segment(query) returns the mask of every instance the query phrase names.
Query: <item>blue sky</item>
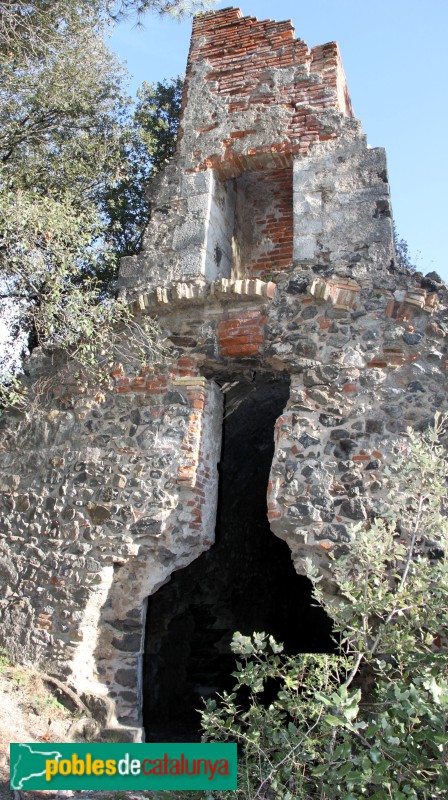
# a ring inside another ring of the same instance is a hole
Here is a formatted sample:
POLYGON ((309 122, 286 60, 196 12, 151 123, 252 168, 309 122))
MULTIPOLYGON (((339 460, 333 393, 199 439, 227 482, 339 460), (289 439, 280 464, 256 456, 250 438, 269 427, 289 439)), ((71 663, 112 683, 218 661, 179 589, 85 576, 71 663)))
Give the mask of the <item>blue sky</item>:
MULTIPOLYGON (((425 273, 435 269, 448 283, 448 259, 446 255, 448 166, 446 147, 448 124, 447 82, 448 74, 448 4, 447 0, 316 0, 295 3, 290 0, 241 0, 241 3, 219 2, 214 8, 240 7, 244 15, 280 20, 293 19, 297 37, 305 40, 309 46, 336 40, 339 44, 355 113, 362 123, 370 145, 386 147, 394 213, 399 235, 406 239, 419 269, 425 273)), ((130 87, 132 94, 143 81, 153 82, 184 73, 191 29, 191 21, 177 22, 148 15, 142 29, 128 23, 115 28, 110 44, 133 75, 130 87)))

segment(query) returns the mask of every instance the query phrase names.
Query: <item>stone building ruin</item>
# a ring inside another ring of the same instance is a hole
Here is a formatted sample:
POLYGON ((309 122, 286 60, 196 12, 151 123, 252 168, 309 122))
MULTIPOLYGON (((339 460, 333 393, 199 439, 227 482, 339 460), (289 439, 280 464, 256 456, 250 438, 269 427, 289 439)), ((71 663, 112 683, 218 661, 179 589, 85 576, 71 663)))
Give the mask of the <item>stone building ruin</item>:
MULTIPOLYGON (((331 559, 350 546, 351 524, 368 520, 384 490, 383 468, 408 425, 420 430, 446 402, 446 289, 436 275, 403 272, 394 261, 393 232, 385 152, 369 146, 353 113, 337 44, 308 48, 288 22, 259 21, 231 7, 194 18, 177 155, 150 185, 151 215, 140 255, 123 259, 118 284, 137 316, 156 316, 168 339, 169 351, 162 366, 135 374, 118 363, 112 372, 113 388, 103 397, 61 373, 40 413, 24 431, 17 416, 3 417, 0 492, 1 642, 20 660, 36 662, 71 682, 108 726, 120 726, 123 737, 140 738, 144 695, 147 736, 153 717, 166 735, 169 688, 178 679, 193 704, 220 686, 219 663, 228 661, 228 639, 240 608, 247 607, 247 630, 270 624, 297 649, 326 649, 330 622, 309 606, 309 588, 303 575, 305 557, 317 563, 331 591, 331 559), (291 606, 300 610, 290 625, 291 606)), ((36 377, 52 370, 50 353, 31 357, 36 377)))

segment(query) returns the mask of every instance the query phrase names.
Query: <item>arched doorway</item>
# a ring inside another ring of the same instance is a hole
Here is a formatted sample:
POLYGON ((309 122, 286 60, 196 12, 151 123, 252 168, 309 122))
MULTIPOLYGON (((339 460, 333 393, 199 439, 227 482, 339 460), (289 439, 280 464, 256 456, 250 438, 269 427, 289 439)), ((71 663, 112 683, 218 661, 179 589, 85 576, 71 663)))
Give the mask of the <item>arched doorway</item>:
POLYGON ((274 424, 286 405, 289 395, 289 376, 262 373, 247 379, 229 375, 221 380, 226 398, 220 473, 220 488, 215 545, 187 567, 179 571, 148 601, 143 678, 144 724, 148 741, 193 741, 200 738, 198 709, 203 705, 201 699, 233 686, 232 672, 235 662, 230 646, 232 634, 237 630, 247 635, 255 631, 265 631, 284 643, 287 652, 326 652, 332 650, 331 623, 323 610, 312 605, 310 581, 295 572, 288 546, 271 532, 267 518, 266 496, 274 448, 274 424))

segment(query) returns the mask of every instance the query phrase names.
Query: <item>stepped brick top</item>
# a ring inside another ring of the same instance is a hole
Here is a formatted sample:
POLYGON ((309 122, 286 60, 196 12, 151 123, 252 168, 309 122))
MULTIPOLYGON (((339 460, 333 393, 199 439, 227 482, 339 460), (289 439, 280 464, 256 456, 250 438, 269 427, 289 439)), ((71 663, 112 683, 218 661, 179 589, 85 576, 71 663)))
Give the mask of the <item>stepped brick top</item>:
POLYGON ((300 263, 323 261, 342 266, 349 262, 388 264, 392 256, 389 199, 384 155, 368 149, 358 121, 354 118, 338 47, 334 42, 309 49, 295 34, 291 21, 275 22, 244 15, 233 7, 195 17, 187 68, 178 146, 174 159, 151 185, 152 211, 140 255, 122 259, 119 288, 136 297, 174 283, 252 280, 268 280, 300 263), (359 249, 367 235, 369 250, 359 249), (344 213, 350 202, 351 214, 344 213))
POLYGON ((264 168, 270 155, 274 166, 287 166, 293 153, 307 152, 311 143, 335 138, 337 134, 322 112, 336 112, 347 117, 354 117, 337 43, 333 42, 310 49, 303 40, 294 38, 294 29, 291 21, 277 22, 242 16, 240 9, 228 8, 217 12, 210 12, 195 18, 187 69, 187 87, 184 100, 184 130, 191 124, 201 139, 200 147, 193 148, 193 168, 201 170, 213 166, 226 179, 249 169, 264 168), (205 94, 214 97, 214 105, 205 119, 202 108, 190 103, 189 90, 198 67, 205 94), (209 145, 216 144, 213 132, 219 129, 224 118, 225 126, 218 151, 214 152, 209 145), (242 124, 251 108, 258 110, 252 126, 242 124), (263 125, 263 106, 274 125, 263 125))

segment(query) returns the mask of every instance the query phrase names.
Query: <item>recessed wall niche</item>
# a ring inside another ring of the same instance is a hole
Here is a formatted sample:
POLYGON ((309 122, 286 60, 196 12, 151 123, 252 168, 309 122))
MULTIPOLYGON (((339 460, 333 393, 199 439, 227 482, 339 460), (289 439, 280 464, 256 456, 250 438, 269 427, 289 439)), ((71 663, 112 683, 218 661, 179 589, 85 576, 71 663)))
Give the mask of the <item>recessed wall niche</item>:
POLYGON ((293 187, 292 166, 288 168, 248 171, 237 177, 223 182, 215 171, 211 183, 210 204, 206 240, 205 273, 206 280, 210 281, 220 278, 229 278, 233 280, 248 278, 266 278, 292 265, 293 235, 293 187))

